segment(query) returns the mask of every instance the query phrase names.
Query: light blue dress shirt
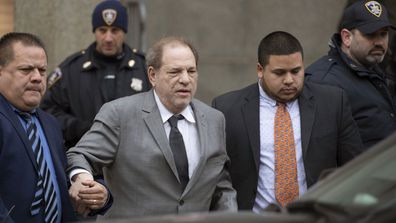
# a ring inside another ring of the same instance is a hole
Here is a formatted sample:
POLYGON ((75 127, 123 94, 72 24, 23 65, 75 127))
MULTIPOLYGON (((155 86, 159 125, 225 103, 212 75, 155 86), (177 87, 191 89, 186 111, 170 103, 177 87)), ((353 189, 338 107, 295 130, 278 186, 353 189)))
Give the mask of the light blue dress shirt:
MULTIPOLYGON (((274 122, 275 114, 277 109, 276 105, 276 101, 271 98, 265 93, 260 84, 259 83, 260 103, 259 101, 260 136, 260 151, 259 174, 256 199, 252 210, 257 213, 260 212, 271 203, 276 203, 275 192, 275 180, 274 137, 274 122)), ((293 127, 294 138, 296 149, 297 173, 299 188, 299 194, 300 196, 305 193, 307 189, 306 178, 304 167, 301 140, 301 133, 300 116, 298 100, 294 100, 294 101, 287 103, 286 107, 290 115, 293 127)))

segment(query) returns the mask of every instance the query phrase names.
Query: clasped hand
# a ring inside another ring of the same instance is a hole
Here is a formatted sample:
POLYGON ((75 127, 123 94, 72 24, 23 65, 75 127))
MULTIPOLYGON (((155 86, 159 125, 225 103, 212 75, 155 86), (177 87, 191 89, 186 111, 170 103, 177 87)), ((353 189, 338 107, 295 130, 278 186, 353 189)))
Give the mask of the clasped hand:
POLYGON ((77 213, 85 217, 93 210, 101 209, 105 206, 108 196, 107 189, 101 184, 93 180, 93 178, 90 174, 84 173, 80 173, 75 176, 71 186, 69 189, 69 195, 75 210, 77 211, 77 213))

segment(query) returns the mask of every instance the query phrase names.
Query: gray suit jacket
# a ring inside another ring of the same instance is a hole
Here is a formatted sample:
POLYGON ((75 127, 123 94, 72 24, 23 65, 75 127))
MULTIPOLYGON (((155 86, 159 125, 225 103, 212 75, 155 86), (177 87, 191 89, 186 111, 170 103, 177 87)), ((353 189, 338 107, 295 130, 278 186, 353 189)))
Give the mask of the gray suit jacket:
POLYGON ((184 191, 181 189, 175 164, 159 111, 155 101, 153 91, 152 91, 118 99, 104 105, 96 116, 93 126, 83 137, 76 146, 67 151, 69 170, 79 167, 91 171, 95 174, 103 172, 104 178, 114 198, 113 206, 103 218, 117 218, 133 216, 167 214, 208 211, 213 210, 237 210, 236 193, 232 187, 228 170, 229 160, 226 153, 225 144, 225 120, 221 113, 199 101, 194 99, 191 104, 195 115, 200 143, 200 161, 194 173, 184 191))

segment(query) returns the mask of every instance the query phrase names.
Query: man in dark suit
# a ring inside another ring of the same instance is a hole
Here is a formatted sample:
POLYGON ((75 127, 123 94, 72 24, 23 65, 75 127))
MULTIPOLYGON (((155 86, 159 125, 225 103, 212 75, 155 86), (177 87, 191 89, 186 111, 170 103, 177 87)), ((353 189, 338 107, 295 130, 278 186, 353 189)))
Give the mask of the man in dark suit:
MULTIPOLYGON (((31 223, 54 222, 66 222, 76 219, 69 199, 67 179, 64 170, 66 166, 66 159, 63 148, 63 140, 61 131, 56 119, 37 108, 46 89, 47 56, 42 41, 35 36, 27 33, 9 33, 0 38, 0 222, 27 222, 31 223)), ((96 189, 104 191, 104 187, 94 182, 84 182, 91 186, 88 190, 97 196, 96 189)))
POLYGON ((273 202, 283 206, 304 193, 311 186, 317 181, 322 170, 338 167, 350 160, 360 152, 362 145, 356 125, 352 118, 350 108, 345 94, 341 89, 304 82, 303 50, 298 40, 289 33, 278 31, 270 34, 263 38, 259 45, 257 70, 259 81, 243 89, 227 93, 214 99, 212 105, 224 113, 226 120, 226 133, 227 151, 231 161, 230 171, 233 185, 237 192, 237 200, 239 209, 246 209, 260 212, 273 202), (288 120, 287 137, 288 146, 283 146, 282 141, 278 139, 282 133, 273 131, 283 126, 274 120, 277 116, 281 120, 288 120), (284 116, 278 115, 278 109, 283 112, 284 116))

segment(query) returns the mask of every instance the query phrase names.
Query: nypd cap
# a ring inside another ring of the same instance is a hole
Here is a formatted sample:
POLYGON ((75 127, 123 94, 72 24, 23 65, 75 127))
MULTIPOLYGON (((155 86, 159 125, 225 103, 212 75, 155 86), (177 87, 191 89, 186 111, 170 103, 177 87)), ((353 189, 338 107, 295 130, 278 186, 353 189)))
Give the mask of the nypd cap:
POLYGON ((350 30, 355 28, 365 34, 370 34, 375 32, 385 27, 390 27, 394 28, 394 26, 389 22, 386 8, 378 2, 374 1, 360 0, 351 5, 345 9, 340 25, 340 29, 346 28, 346 29, 350 30))
POLYGON ((93 31, 94 33, 95 29, 101 26, 113 26, 121 28, 125 33, 127 33, 128 27, 128 17, 126 8, 117 0, 105 0, 97 5, 94 10, 92 14, 92 25, 93 31))

